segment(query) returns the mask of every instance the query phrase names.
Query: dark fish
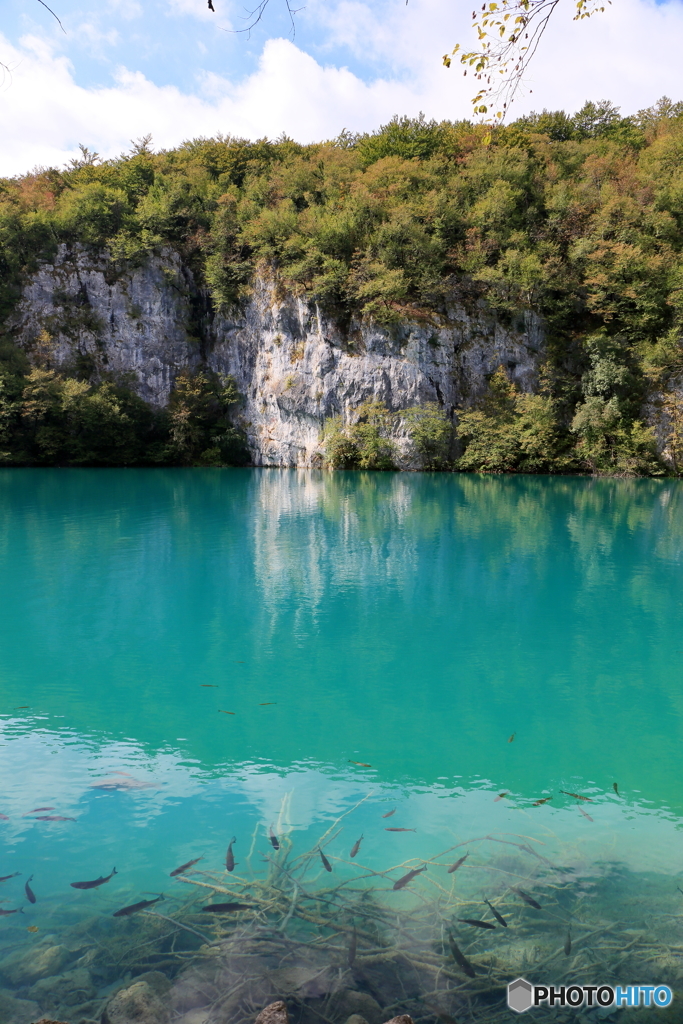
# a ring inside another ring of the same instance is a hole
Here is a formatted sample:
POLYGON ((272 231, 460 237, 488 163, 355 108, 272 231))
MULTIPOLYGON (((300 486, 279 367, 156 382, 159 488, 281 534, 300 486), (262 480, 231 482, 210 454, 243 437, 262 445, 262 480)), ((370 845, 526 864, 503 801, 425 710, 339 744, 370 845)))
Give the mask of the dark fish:
POLYGON ((540 799, 534 802, 532 806, 538 806, 542 805, 551 800, 552 800, 552 796, 549 797, 540 799))
POLYGON ((391 816, 396 812, 396 807, 388 812, 382 815, 382 818, 387 818, 391 816))
POLYGON ((23 709, 28 709, 31 707, 29 706, 19 706, 15 708, 16 710, 23 709))
MULTIPOLYGON (((677 890, 683 894, 683 889, 677 886, 677 890)), ((11 876, 6 876, 9 877, 13 877, 11 876)), ((1 878, 0 881, 2 880, 1 878)))
POLYGON ((235 715, 236 713, 228 711, 226 711, 222 709, 218 709, 219 713, 224 713, 230 715, 235 715))
POLYGON ((76 821, 76 819, 71 817, 55 816, 38 816, 33 820, 46 821, 76 821))
POLYGON ((271 844, 276 851, 280 849, 280 845, 277 837, 274 833, 271 825, 269 832, 269 837, 271 844))
POLYGON ((218 684, 200 684, 202 687, 207 688, 218 688, 218 684))
POLYGON ((484 929, 494 930, 496 926, 488 922, 481 921, 476 919, 458 919, 460 922, 484 929))
POLYGON ((595 820, 588 814, 588 813, 584 811, 582 807, 578 806, 580 807, 578 808, 584 817, 588 820, 592 822, 595 820))
POLYGON ((513 742, 515 738, 516 734, 516 732, 512 732, 514 733, 509 737, 508 742, 509 743, 513 742))
POLYGON ((393 884, 393 890, 399 890, 405 886, 414 878, 421 873, 427 870, 426 865, 424 868, 412 870, 403 876, 393 884))
POLYGON ((143 900, 114 912, 113 916, 118 917, 128 916, 145 909, 166 898, 162 894, 153 900, 143 900))
POLYGON ((10 819, 9 817, 3 814, 0 814, 0 820, 9 821, 10 819))
POLYGON ((499 801, 508 795, 507 791, 499 794, 494 798, 494 802, 498 802, 499 801))
POLYGON ((235 865, 235 861, 234 856, 232 850, 232 844, 236 841, 236 837, 233 837, 230 842, 226 854, 226 870, 229 872, 233 872, 235 865))
POLYGON ((98 887, 103 884, 107 883, 113 875, 118 873, 115 867, 109 876, 101 876, 97 879, 92 881, 86 881, 82 882, 70 883, 71 887, 79 889, 86 890, 98 887))
POLYGON ((502 927, 508 928, 506 920, 504 918, 488 900, 489 899, 485 899, 484 903, 486 903, 496 919, 502 927))
POLYGON ((319 849, 320 856, 324 867, 327 872, 332 872, 332 867, 330 863, 326 857, 321 849, 319 849))
POLYGON ((6 910, 0 909, 0 916, 8 916, 15 913, 19 912, 23 912, 23 908, 17 908, 19 909, 11 910, 6 910))
POLYGON ((615 781, 613 784, 614 793, 615 791, 616 795, 619 795, 618 786, 618 785, 615 781))
POLYGON ((456 871, 464 862, 468 857, 470 853, 467 853, 448 868, 448 873, 452 873, 456 871))
POLYGON ((276 702, 262 702, 258 705, 261 706, 270 706, 278 703, 276 702))
POLYGON ((454 959, 468 977, 473 978, 477 975, 473 966, 462 953, 455 942, 452 934, 449 930, 448 934, 451 953, 454 959))
POLYGON ((566 956, 570 955, 572 947, 571 936, 570 930, 568 930, 564 945, 564 952, 566 956))
POLYGON ((31 814, 47 811, 50 811, 56 809, 53 807, 40 807, 35 809, 22 816, 28 816, 31 814))
POLYGON ((416 829, 406 828, 385 828, 385 831, 396 832, 416 832, 416 829))
POLYGON ((242 910, 251 909, 252 905, 235 902, 229 902, 227 903, 220 903, 208 905, 202 908, 202 912, 223 913, 234 912, 242 910))
POLYGON ((351 859, 355 857, 359 851, 361 843, 364 837, 362 834, 361 836, 356 842, 353 846, 350 855, 351 859))
POLYGON ((364 767, 368 767, 368 768, 372 767, 371 765, 366 763, 350 760, 347 762, 352 764, 364 767))
POLYGON ((526 903, 536 909, 541 910, 542 908, 540 904, 534 899, 522 890, 515 887, 511 887, 513 891, 517 893, 526 903))
POLYGON ((29 884, 33 877, 32 874, 25 884, 25 890, 26 896, 30 903, 35 904, 36 902, 36 897, 31 888, 29 884))
POLYGON ((21 873, 17 871, 12 874, 5 876, 0 877, 0 882, 2 882, 9 879, 17 876, 21 874, 21 873))
POLYGON ((349 945, 347 962, 349 966, 352 966, 354 962, 356 957, 357 945, 357 934, 356 929, 354 924, 353 931, 349 945))
POLYGON ((189 861, 177 868, 170 873, 170 877, 174 877, 186 871, 204 857, 200 857, 189 861))
POLYGON ((575 799, 584 801, 593 802, 592 798, 588 798, 588 797, 572 793, 565 791, 559 791, 562 793, 571 797, 575 799))

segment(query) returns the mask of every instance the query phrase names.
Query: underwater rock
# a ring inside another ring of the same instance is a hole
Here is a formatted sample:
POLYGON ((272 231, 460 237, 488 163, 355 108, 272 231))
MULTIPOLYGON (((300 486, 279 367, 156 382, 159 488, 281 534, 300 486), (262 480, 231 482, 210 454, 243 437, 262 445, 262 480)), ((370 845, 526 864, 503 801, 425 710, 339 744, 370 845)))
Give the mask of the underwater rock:
POLYGON ((402 1015, 398 1015, 392 1018, 383 1024, 413 1024, 413 1021, 410 1015, 404 1014, 402 1015))
POLYGON ((346 1024, 369 1024, 364 1017, 356 1013, 354 1013, 347 1018, 346 1024))
POLYGON ((41 979, 51 977, 60 973, 72 957, 71 953, 64 945, 44 945, 24 951, 19 951, 10 955, 0 963, 0 976, 14 986, 18 987, 31 985, 41 979))
POLYGON ((82 1005, 96 996, 97 990, 93 983, 89 971, 84 968, 78 968, 55 977, 45 978, 35 983, 28 991, 29 997, 37 1001, 43 1010, 55 1011, 60 1007, 73 1007, 82 1005))
POLYGON ((67 1024, 67 1022, 57 1021, 42 1017, 40 1021, 35 1022, 35 1024, 67 1024))
POLYGON ((289 1024, 289 1014, 285 1003, 281 999, 268 1005, 259 1013, 255 1020, 254 1024, 289 1024))
POLYGON ((0 990, 0 1020, 5 1024, 30 1024, 38 1019, 41 1011, 37 1003, 31 1001, 15 998, 11 993, 0 990))
MULTIPOLYGON (((168 1008, 162 1001, 163 995, 154 977, 151 982, 139 978, 129 987, 119 990, 107 1004, 101 1016, 101 1024, 168 1024, 170 1014, 168 1008)), ((160 972, 149 972, 154 976, 160 972)))
POLYGON ((330 1002, 329 1015, 336 1020, 346 1020, 352 1017, 359 1017, 365 1020, 369 1024, 382 1024, 383 1016, 382 1010, 378 1002, 370 994, 350 989, 342 989, 333 995, 330 1002))

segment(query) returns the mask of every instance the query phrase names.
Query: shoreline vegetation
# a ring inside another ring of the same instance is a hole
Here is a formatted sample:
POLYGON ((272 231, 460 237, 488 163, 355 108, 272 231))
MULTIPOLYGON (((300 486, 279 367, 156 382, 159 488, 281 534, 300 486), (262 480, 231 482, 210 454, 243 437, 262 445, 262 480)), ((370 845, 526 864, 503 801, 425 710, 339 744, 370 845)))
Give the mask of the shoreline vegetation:
MULTIPOLYGON (((683 453, 683 104, 664 99, 628 118, 609 102, 587 102, 577 114, 544 111, 498 127, 397 116, 377 131, 304 146, 288 138, 252 142, 228 136, 188 141, 175 149, 153 153, 147 137, 116 159, 102 161, 87 148, 65 169, 39 168, 21 177, 0 180, 0 466, 247 465, 250 458, 245 438, 230 418, 240 399, 235 382, 204 369, 179 373, 167 409, 156 411, 140 399, 126 380, 93 378, 86 362, 60 372, 50 365, 50 330, 37 337, 31 360, 14 343, 10 319, 26 279, 63 244, 108 254, 111 274, 122 274, 171 246, 181 256, 214 312, 240 307, 258 270, 267 269, 286 288, 313 298, 342 328, 360 317, 390 331, 405 321, 445 318, 454 292, 512 327, 531 314, 541 319, 547 343, 534 394, 520 391, 501 366, 490 376, 487 394, 457 410, 455 423, 438 403, 392 411, 376 400, 359 406, 349 422, 328 418, 321 431, 321 463, 333 469, 394 469, 397 430, 411 441, 415 467, 438 471, 646 476, 681 475, 683 453), (651 423, 656 411, 660 437, 651 423)), ((74 331, 88 310, 73 309, 74 331)))

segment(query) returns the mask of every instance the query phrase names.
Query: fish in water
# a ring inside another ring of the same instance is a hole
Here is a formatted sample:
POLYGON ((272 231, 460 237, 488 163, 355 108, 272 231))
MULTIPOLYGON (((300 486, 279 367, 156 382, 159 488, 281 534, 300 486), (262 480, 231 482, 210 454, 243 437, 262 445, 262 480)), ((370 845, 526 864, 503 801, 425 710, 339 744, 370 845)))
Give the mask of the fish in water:
POLYGON ((396 813, 396 807, 388 812, 382 815, 382 818, 387 818, 391 816, 396 813))
POLYGON ((541 910, 542 908, 540 904, 536 900, 520 889, 515 887, 511 887, 513 891, 519 895, 521 899, 529 905, 536 909, 541 910))
POLYGON ((0 916, 8 916, 15 913, 20 912, 24 913, 22 907, 14 910, 6 910, 0 909, 0 916))
POLYGON ((117 779, 106 778, 100 782, 91 784, 89 788, 95 788, 108 791, 114 791, 119 790, 126 791, 153 788, 157 788, 154 783, 148 783, 137 780, 123 772, 115 772, 112 774, 123 776, 123 778, 117 779))
POLYGON ((107 883, 117 872, 115 867, 108 876, 101 876, 95 880, 72 883, 70 883, 71 887, 79 889, 86 890, 99 887, 101 885, 107 883))
POLYGON ((34 878, 32 874, 25 884, 25 890, 26 896, 30 903, 35 904, 36 902, 36 896, 31 888, 29 883, 34 878))
POLYGON ((391 828, 385 828, 385 831, 396 832, 416 832, 417 830, 413 828, 398 828, 395 827, 391 828))
POLYGON ((189 861, 177 868, 170 873, 170 877, 174 877, 186 871, 204 857, 200 857, 189 861))
POLYGON ((29 706, 19 706, 15 708, 17 710, 24 709, 28 709, 31 707, 29 706))
POLYGON ((277 702, 262 702, 258 705, 261 706, 269 706, 277 704, 277 702))
POLYGON ((227 849, 226 856, 226 870, 229 872, 233 872, 235 865, 235 861, 232 849, 234 842, 236 842, 236 837, 233 836, 231 840, 227 849))
POLYGON ((227 902, 208 905, 202 908, 203 912, 223 913, 234 912, 242 910, 251 909, 252 905, 235 902, 227 902))
POLYGON ((564 946, 564 953, 567 957, 570 955, 572 947, 571 934, 570 930, 568 930, 565 941, 564 946))
POLYGON ((160 901, 165 899, 164 895, 162 894, 151 900, 143 900, 114 912, 113 916, 118 917, 129 916, 140 911, 144 910, 160 901))
POLYGON ((355 858, 355 857, 359 851, 361 843, 364 837, 362 834, 361 836, 354 844, 350 853, 350 858, 355 858))
POLYGON ((503 917, 490 902, 487 898, 484 901, 492 912, 494 916, 501 926, 507 928, 508 926, 506 921, 503 917))
POLYGON ((219 713, 222 713, 235 716, 236 713, 230 711, 226 711, 222 709, 218 709, 219 713))
POLYGON ((559 791, 562 793, 571 797, 575 799, 584 801, 593 802, 592 798, 588 798, 588 797, 572 793, 565 791, 559 791))
POLYGON ((534 802, 532 806, 538 806, 542 805, 551 800, 552 800, 552 796, 549 797, 540 799, 534 802))
POLYGON ((495 925, 488 922, 481 921, 476 919, 457 919, 461 922, 476 927, 493 930, 495 929, 495 925))
POLYGON ((468 857, 470 853, 467 853, 448 868, 448 873, 452 873, 456 871, 465 861, 468 857))
POLYGON ((201 687, 208 688, 218 688, 218 684, 200 684, 201 687))
POLYGON ((36 926, 32 925, 27 927, 27 931, 31 933, 37 933, 40 929, 36 926))
POLYGON ((512 733, 508 740, 508 743, 512 743, 514 740, 516 735, 516 731, 512 733))
POLYGON ((358 766, 367 767, 369 768, 373 766, 372 765, 365 763, 352 760, 349 759, 348 763, 351 763, 358 766))
POLYGON ((44 816, 40 815, 42 816, 38 816, 33 820, 44 821, 58 822, 69 821, 76 821, 76 819, 71 817, 57 816, 44 816))
POLYGON ((0 820, 7 821, 11 820, 9 818, 9 817, 3 814, 0 814, 0 820))
POLYGON ((349 966, 352 966, 354 962, 356 957, 357 945, 357 934, 356 929, 354 924, 351 939, 349 945, 348 956, 347 961, 349 966))
POLYGON ((269 831, 269 837, 271 844, 276 851, 280 849, 280 845, 279 841, 277 837, 274 833, 271 824, 269 831))
POLYGON ((0 877, 0 882, 2 882, 9 879, 17 876, 21 874, 21 873, 17 871, 9 875, 0 877))
POLYGON ((41 812, 44 812, 53 810, 56 808, 49 806, 44 807, 34 808, 31 812, 27 812, 27 814, 23 815, 24 817, 41 812))
POLYGON ((613 787, 615 794, 619 796, 618 785, 615 781, 613 784, 613 787))
POLYGON ((451 953, 454 959, 468 977, 473 978, 477 975, 473 966, 462 953, 456 943, 451 932, 449 930, 448 934, 451 953))
POLYGON ((408 872, 393 884, 393 890, 400 890, 419 874, 427 870, 426 866, 420 869, 415 869, 408 872))
POLYGON ((583 816, 588 820, 592 822, 595 820, 587 813, 587 812, 583 810, 583 808, 579 806, 579 809, 583 816))
POLYGON ((504 798, 508 795, 508 792, 504 792, 499 794, 494 798, 494 802, 497 802, 504 798))
POLYGON ((324 867, 327 872, 332 872, 332 867, 329 861, 325 856, 322 850, 319 849, 320 856, 324 867))

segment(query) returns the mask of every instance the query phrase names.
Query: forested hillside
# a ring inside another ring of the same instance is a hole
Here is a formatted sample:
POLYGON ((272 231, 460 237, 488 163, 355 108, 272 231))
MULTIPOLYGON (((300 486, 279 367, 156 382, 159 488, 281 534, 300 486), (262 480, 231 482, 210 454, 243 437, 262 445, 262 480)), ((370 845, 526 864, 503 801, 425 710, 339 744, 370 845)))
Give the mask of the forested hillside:
MULTIPOLYGON (((683 105, 664 100, 630 118, 608 103, 587 103, 577 115, 544 112, 498 128, 398 117, 375 133, 304 146, 286 138, 253 142, 228 137, 192 140, 171 151, 154 153, 145 139, 117 160, 101 161, 86 149, 69 169, 38 169, 20 178, 0 181, 0 416, 0 458, 7 464, 192 464, 207 450, 218 463, 245 458, 228 412, 236 397, 225 380, 184 377, 166 413, 153 413, 118 380, 90 382, 84 366, 67 378, 34 357, 32 366, 15 346, 8 323, 26 277, 63 242, 109 250, 113 274, 170 245, 177 249, 218 310, 240 304, 257 267, 267 265, 285 286, 313 296, 342 326, 361 316, 388 328, 407 320, 447 318, 454 287, 511 324, 528 310, 540 314, 546 327, 547 353, 535 394, 520 393, 500 368, 484 400, 459 412, 454 443, 443 411, 409 417, 418 450, 427 451, 426 465, 463 470, 656 474, 681 471, 683 452, 683 105), (655 401, 664 413, 663 459, 646 418, 655 401)), ((326 431, 331 465, 363 465, 363 444, 381 441, 383 413, 361 410, 356 424, 334 424, 326 431)))

